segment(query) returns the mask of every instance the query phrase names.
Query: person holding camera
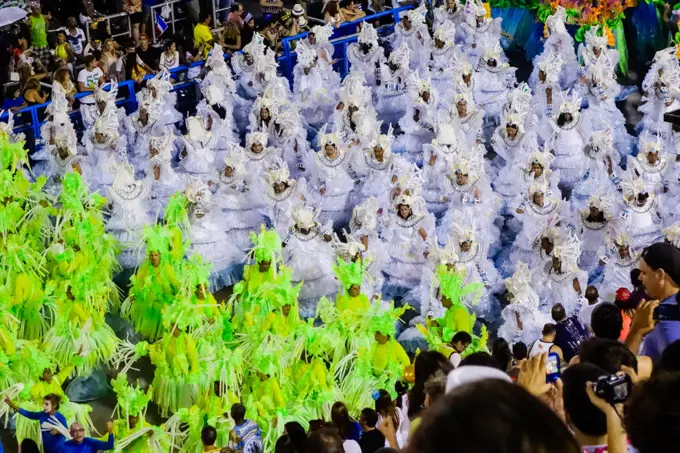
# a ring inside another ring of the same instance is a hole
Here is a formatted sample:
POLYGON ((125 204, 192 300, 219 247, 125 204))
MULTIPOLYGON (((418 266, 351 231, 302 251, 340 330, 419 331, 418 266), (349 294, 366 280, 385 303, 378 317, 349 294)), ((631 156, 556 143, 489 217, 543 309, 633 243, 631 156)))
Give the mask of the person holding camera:
POLYGON ((659 360, 663 351, 667 346, 680 338, 680 310, 678 306, 678 293, 680 289, 680 249, 668 243, 657 243, 650 246, 643 251, 639 264, 640 272, 640 279, 647 295, 655 300, 642 301, 632 321, 630 332, 626 340, 626 344, 633 353, 649 357, 655 362, 659 360))

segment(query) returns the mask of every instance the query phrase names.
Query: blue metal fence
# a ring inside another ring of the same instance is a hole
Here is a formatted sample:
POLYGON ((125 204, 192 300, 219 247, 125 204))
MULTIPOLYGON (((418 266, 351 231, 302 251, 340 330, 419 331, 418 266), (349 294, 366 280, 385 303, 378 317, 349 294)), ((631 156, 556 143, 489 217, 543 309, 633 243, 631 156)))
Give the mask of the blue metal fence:
MULTIPOLYGON (((412 8, 411 5, 367 16, 354 22, 348 22, 337 27, 331 37, 331 41, 334 46, 334 57, 337 61, 334 68, 344 77, 349 71, 349 62, 346 56, 348 44, 357 41, 357 29, 360 23, 368 21, 370 22, 392 16, 393 22, 378 28, 379 33, 385 33, 392 30, 394 26, 399 20, 399 15, 402 11, 412 8)), ((27 107, 15 113, 15 133, 24 133, 30 148, 37 149, 39 144, 41 127, 44 123, 44 112, 50 102, 27 107)), ((279 66, 279 72, 288 79, 292 87, 293 81, 293 70, 296 60, 296 55, 291 44, 298 40, 306 37, 308 32, 282 39, 284 55, 277 59, 279 66)), ((118 83, 119 97, 115 102, 118 107, 124 106, 127 112, 131 112, 137 109, 137 103, 134 84, 133 80, 126 80, 118 83)), ((195 62, 188 66, 180 66, 171 70, 170 73, 177 78, 180 74, 184 74, 191 68, 202 66, 205 62, 195 62)), ((199 81, 192 79, 173 84, 173 91, 181 90, 195 85, 199 81)), ((80 110, 75 110, 70 113, 70 117, 76 122, 80 121, 80 110)), ((78 99, 89 95, 92 93, 77 93, 73 98, 78 99)), ((5 112, 0 117, 0 121, 6 121, 9 113, 5 112)), ((145 79, 150 79, 154 75, 147 75, 145 79)))

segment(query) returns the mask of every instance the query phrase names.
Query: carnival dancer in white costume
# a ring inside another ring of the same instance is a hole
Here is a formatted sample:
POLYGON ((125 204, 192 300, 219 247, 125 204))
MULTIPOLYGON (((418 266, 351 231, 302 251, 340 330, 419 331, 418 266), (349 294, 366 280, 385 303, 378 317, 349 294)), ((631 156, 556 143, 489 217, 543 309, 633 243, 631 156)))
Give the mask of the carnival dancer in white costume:
POLYGON ((378 224, 379 213, 383 205, 374 197, 370 197, 354 208, 349 226, 350 232, 344 232, 348 244, 357 243, 364 247, 361 253, 362 260, 365 265, 365 279, 367 284, 361 288, 368 294, 372 294, 374 299, 380 296, 384 281, 383 270, 390 260, 387 243, 382 240, 379 234, 378 224))
POLYGON ((335 227, 339 228, 348 223, 351 213, 350 197, 356 185, 360 182, 358 178, 350 176, 357 173, 351 168, 352 161, 342 136, 336 133, 326 134, 324 125, 319 134, 319 151, 314 154, 314 166, 312 170, 314 177, 313 187, 318 194, 320 222, 332 221, 335 227))
POLYGON ((532 269, 551 257, 552 250, 560 238, 558 224, 561 218, 568 218, 569 211, 568 206, 549 189, 548 181, 542 180, 535 180, 525 191, 524 199, 515 212, 515 217, 507 222, 509 229, 518 233, 512 248, 510 259, 500 264, 499 269, 504 275, 510 275, 514 270, 514 264, 520 261, 528 263, 532 269))
POLYGON ((456 27, 451 21, 446 20, 435 29, 430 49, 431 55, 431 60, 429 64, 431 78, 436 89, 443 99, 448 99, 452 96, 455 82, 456 72, 455 66, 458 60, 453 56, 457 51, 455 45, 456 27))
POLYGON ((535 288, 535 283, 532 272, 527 264, 523 262, 518 262, 514 274, 505 280, 506 296, 510 303, 501 312, 503 323, 498 330, 498 336, 513 344, 520 341, 528 345, 540 337, 543 326, 549 321, 548 317, 539 310, 540 300, 535 288))
POLYGON ((581 98, 572 92, 572 96, 564 96, 559 109, 552 117, 546 119, 546 126, 544 132, 544 139, 554 152, 555 158, 553 165, 556 170, 560 170, 560 188, 568 193, 573 189, 574 185, 581 181, 585 174, 585 163, 583 157, 583 151, 586 141, 582 130, 583 126, 581 120, 581 98))
POLYGON ((106 110, 115 110, 118 123, 122 126, 126 114, 124 108, 117 108, 115 104, 118 91, 118 87, 117 83, 113 82, 108 84, 100 86, 94 94, 95 100, 95 104, 81 104, 80 109, 82 120, 86 130, 91 129, 98 118, 104 114, 106 110))
POLYGON ((255 100, 252 108, 249 114, 249 123, 248 130, 251 132, 268 132, 270 128, 273 119, 282 108, 281 102, 287 100, 269 96, 262 92, 255 100))
POLYGON ((54 196, 58 195, 62 189, 62 179, 65 174, 74 171, 82 175, 86 175, 90 172, 86 157, 77 154, 77 137, 74 129, 70 131, 66 128, 64 128, 52 138, 52 144, 47 143, 43 145, 48 153, 49 159, 49 166, 46 173, 48 180, 45 186, 45 190, 49 193, 54 196))
POLYGON ((584 160, 586 173, 584 179, 577 183, 572 192, 572 203, 578 204, 586 200, 603 186, 607 192, 612 193, 620 189, 620 180, 617 172, 620 156, 614 146, 614 140, 611 128, 593 132, 584 148, 585 159, 584 160))
POLYGON ((169 128, 161 124, 158 120, 161 114, 162 105, 160 103, 152 102, 148 104, 140 104, 138 110, 125 118, 124 125, 127 139, 128 147, 129 162, 138 170, 145 168, 149 155, 149 142, 151 137, 167 135, 172 135, 173 131, 169 128))
POLYGON ((282 152, 283 159, 285 160, 289 167, 294 169, 294 174, 298 176, 306 175, 312 166, 312 155, 309 144, 306 138, 306 131, 303 125, 303 120, 295 105, 291 105, 286 109, 276 114, 269 128, 269 144, 282 152))
POLYGON ((551 261, 544 267, 543 272, 538 275, 539 284, 537 285, 539 295, 546 305, 546 312, 557 303, 561 303, 569 316, 577 315, 583 305, 585 288, 587 284, 587 274, 579 268, 578 264, 581 248, 581 241, 574 235, 570 233, 564 241, 554 247, 551 261))
POLYGON ((545 40, 542 53, 535 57, 533 63, 533 70, 528 82, 531 88, 537 91, 537 86, 539 82, 538 71, 545 60, 559 56, 563 64, 556 72, 557 74, 556 81, 562 90, 569 90, 579 78, 580 72, 580 68, 574 47, 574 41, 572 37, 566 29, 565 24, 567 20, 567 15, 566 11, 562 6, 558 6, 554 13, 545 20, 544 33, 545 40))
POLYGON ((550 53, 537 65, 537 82, 534 88, 535 94, 532 102, 534 113, 543 121, 552 117, 555 104, 559 103, 562 91, 559 84, 559 76, 563 63, 562 57, 554 53, 550 53))
POLYGON ((301 317, 309 317, 314 315, 318 301, 322 297, 333 298, 338 290, 338 284, 332 269, 335 262, 335 254, 331 244, 331 223, 321 226, 316 220, 317 211, 298 203, 292 211, 293 224, 284 240, 283 258, 285 265, 292 269, 292 284, 303 283, 299 296, 299 308, 301 317))
POLYGON ((639 268, 639 261, 642 250, 633 248, 633 241, 629 232, 625 230, 619 230, 615 228, 610 228, 607 233, 603 247, 600 248, 599 264, 604 267, 604 272, 599 292, 601 298, 608 301, 616 299, 616 293, 619 288, 630 286, 630 274, 633 269, 639 268))
POLYGON ((426 74, 430 56, 429 52, 431 39, 426 22, 426 15, 427 11, 425 3, 416 8, 400 12, 401 20, 394 26, 394 34, 390 37, 394 49, 398 48, 403 44, 407 44, 411 57, 409 63, 411 69, 418 72, 423 78, 426 74))
POLYGON ((657 51, 652 61, 652 63, 641 85, 643 95, 648 96, 653 93, 657 79, 668 67, 672 72, 674 68, 678 66, 677 54, 678 50, 677 44, 673 46, 657 51))
POLYGON ((297 63, 294 69, 294 97, 309 125, 315 128, 319 127, 331 118, 334 109, 337 103, 335 94, 339 87, 339 79, 337 74, 333 71, 332 67, 319 58, 316 50, 306 45, 303 40, 296 45, 297 63))
POLYGON ((116 110, 106 110, 106 112, 95 121, 93 128, 87 131, 83 138, 84 146, 88 157, 89 165, 92 171, 87 178, 91 188, 94 190, 98 189, 102 190, 112 184, 114 171, 118 164, 126 160, 127 141, 125 136, 120 136, 117 114, 116 110))
POLYGON ((639 137, 638 154, 636 157, 628 156, 628 168, 637 177, 643 180, 647 189, 654 192, 658 196, 668 191, 673 179, 677 180, 677 176, 672 173, 673 166, 670 157, 663 149, 664 143, 661 137, 650 135, 647 131, 639 137))
POLYGON ((612 195, 606 192, 598 191, 587 200, 584 206, 575 210, 571 223, 582 242, 582 252, 579 261, 580 268, 592 275, 598 265, 598 250, 605 241, 605 236, 608 230, 613 228, 618 219, 615 202, 612 195))
POLYGON ((266 160, 271 156, 281 157, 280 150, 271 146, 267 146, 269 139, 268 134, 263 132, 252 132, 246 135, 245 146, 243 150, 246 157, 245 164, 247 173, 253 181, 258 179, 263 173, 266 167, 266 160))
POLYGON ((479 63, 479 71, 475 77, 474 97, 477 104, 484 109, 486 116, 485 120, 494 125, 498 124, 502 109, 508 97, 508 92, 514 85, 516 81, 515 74, 516 68, 512 67, 506 62, 501 62, 502 50, 499 41, 492 42, 482 41, 479 45, 481 46, 482 56, 479 63))
POLYGON ((385 267, 386 285, 383 295, 384 300, 392 299, 396 296, 403 294, 420 283, 420 277, 428 264, 427 256, 430 249, 430 241, 434 234, 434 216, 427 212, 425 202, 420 196, 418 187, 404 187, 392 203, 393 207, 387 215, 383 237, 388 245, 390 254, 390 263, 385 267))
POLYGON ((621 112, 617 107, 615 102, 621 88, 615 79, 614 69, 608 66, 607 60, 601 59, 589 66, 585 76, 585 88, 589 107, 582 112, 585 138, 589 136, 592 132, 605 129, 613 130, 614 146, 620 156, 624 157, 632 153, 634 146, 633 139, 626 130, 626 120, 621 112))
POLYGON ((380 46, 377 32, 371 23, 363 21, 362 26, 357 38, 357 42, 348 45, 347 54, 351 67, 351 71, 358 71, 363 74, 367 83, 371 87, 376 87, 379 76, 381 66, 385 64, 386 60, 384 53, 384 49, 380 46))
POLYGON ((637 249, 642 249, 660 240, 662 236, 661 230, 662 226, 662 220, 663 206, 661 202, 661 197, 656 195, 652 189, 647 187, 643 180, 631 176, 623 179, 621 184, 623 189, 622 198, 622 210, 620 214, 624 224, 633 237, 633 247, 637 249))
MULTIPOLYGON (((209 86, 217 86, 222 99, 208 99, 208 104, 213 105, 218 104, 224 112, 224 116, 223 121, 231 125, 235 130, 244 130, 247 124, 250 103, 241 98, 236 92, 236 84, 232 73, 224 59, 224 52, 222 48, 219 44, 215 44, 213 49, 206 59, 205 66, 209 70, 199 85, 203 94, 207 98, 207 90, 209 86)), ((231 61, 233 62, 237 55, 233 55, 231 61)))
POLYGON ((280 235, 285 236, 293 225, 292 212, 294 207, 301 203, 305 202, 309 196, 307 192, 307 184, 305 178, 300 178, 296 179, 291 177, 287 163, 279 157, 273 156, 267 160, 267 167, 263 174, 263 189, 265 205, 263 212, 269 223, 280 235))
POLYGON ((680 248, 680 222, 676 222, 668 227, 663 229, 663 234, 666 242, 670 243, 679 248, 680 248))
POLYGON ((242 276, 245 254, 226 233, 223 226, 223 214, 214 206, 210 188, 198 179, 190 176, 186 183, 184 193, 187 199, 189 208, 189 219, 191 226, 191 248, 190 253, 196 253, 201 255, 205 261, 212 264, 211 274, 209 279, 211 292, 230 286, 241 280, 242 276))
POLYGON ((527 122, 526 117, 532 115, 525 104, 524 106, 518 106, 511 111, 504 114, 490 141, 494 151, 498 156, 493 162, 493 168, 507 171, 519 163, 523 166, 528 156, 538 150, 538 145, 536 133, 531 126, 536 121, 532 121, 528 129, 524 126, 527 122))
POLYGON ((161 115, 158 120, 162 125, 169 126, 183 122, 183 117, 181 113, 176 110, 177 94, 172 91, 172 85, 169 72, 165 71, 161 71, 154 77, 146 81, 146 87, 136 94, 138 104, 148 104, 153 102, 161 104, 161 115))
POLYGON ((531 89, 526 82, 521 82, 516 86, 509 90, 506 102, 503 107, 502 114, 517 113, 523 113, 531 110, 533 96, 531 89))
POLYGON ((619 62, 619 52, 615 49, 608 49, 608 36, 600 36, 605 33, 601 26, 597 25, 588 29, 585 34, 585 42, 579 45, 577 54, 582 66, 587 70, 592 65, 596 63, 599 59, 604 59, 606 65, 614 70, 619 62))
POLYGON ((215 166, 216 159, 214 150, 216 142, 218 136, 215 132, 206 130, 201 117, 195 116, 187 118, 187 134, 182 137, 185 150, 179 166, 187 173, 193 176, 206 181, 212 176, 215 166))
POLYGON ((144 164, 144 169, 146 176, 149 181, 151 190, 150 197, 150 211, 153 217, 161 216, 170 197, 175 193, 183 189, 184 182, 182 178, 177 174, 172 166, 173 156, 177 140, 176 136, 170 134, 166 134, 161 136, 153 136, 149 138, 149 145, 148 159, 144 164))
POLYGON ((450 224, 450 235, 445 242, 452 243, 457 256, 457 266, 465 268, 467 283, 481 283, 485 287, 480 299, 473 309, 480 316, 488 318, 492 313, 493 294, 502 290, 502 280, 492 261, 488 258, 489 254, 489 245, 496 241, 498 233, 490 230, 476 221, 476 218, 468 215, 462 211, 456 211, 452 217, 454 221, 450 224))
POLYGON ((314 26, 308 33, 307 37, 301 40, 308 47, 314 50, 322 61, 321 63, 332 68, 333 61, 334 47, 330 40, 330 38, 334 31, 332 24, 314 26))
MULTIPOLYGON (((496 42, 499 43, 503 33, 501 26, 502 18, 491 18, 481 0, 467 0, 465 8, 465 19, 461 24, 460 28, 464 34, 463 48, 473 66, 476 67, 482 54, 484 45, 493 47, 496 42)), ((502 50, 499 65, 507 60, 502 50)))
POLYGON ((422 79, 414 72, 408 83, 408 92, 410 99, 405 114, 398 123, 404 133, 396 138, 392 148, 395 153, 403 154, 406 159, 421 166, 423 161, 422 152, 423 144, 431 142, 434 137, 437 120, 438 111, 439 95, 433 87, 428 75, 427 79, 422 79))
MULTIPOLYGON (((449 202, 448 210, 444 216, 438 229, 438 237, 449 237, 452 233, 452 226, 460 213, 475 218, 480 229, 488 235, 488 245, 491 249, 495 248, 499 239, 500 233, 494 223, 499 215, 502 204, 497 194, 493 192, 488 178, 484 169, 481 155, 482 151, 473 149, 459 152, 452 161, 443 178, 445 199, 449 202)), ((477 146, 483 148, 481 144, 477 146)))
POLYGON ((230 150, 232 145, 239 142, 238 132, 234 125, 230 106, 218 84, 208 86, 203 90, 204 98, 197 106, 196 111, 196 116, 201 118, 203 127, 206 132, 213 134, 215 138, 214 147, 215 158, 217 162, 222 162, 230 150))
POLYGON ((389 197, 392 185, 400 174, 407 168, 408 164, 402 156, 396 155, 392 152, 392 144, 394 139, 391 126, 386 134, 380 134, 365 147, 362 152, 355 155, 355 164, 361 180, 360 190, 355 191, 354 204, 358 204, 371 197, 375 197, 381 207, 388 207, 391 201, 389 197))
POLYGON ((339 103, 334 112, 333 127, 334 132, 343 134, 348 143, 350 148, 362 148, 366 146, 379 134, 381 125, 377 120, 377 113, 373 107, 371 89, 366 86, 366 81, 362 73, 357 71, 351 71, 345 78, 339 91, 339 103))
POLYGON ((443 178, 445 178, 449 168, 457 157, 461 149, 461 141, 459 138, 459 133, 456 129, 456 123, 452 123, 440 122, 437 128, 437 137, 429 144, 423 144, 423 152, 424 156, 423 163, 423 197, 427 204, 427 209, 437 217, 441 217, 448 207, 446 187, 442 184, 443 178))
POLYGON ((449 122, 459 132, 460 146, 466 148, 472 147, 477 144, 481 144, 483 140, 483 125, 485 113, 475 102, 473 98, 472 92, 465 89, 461 89, 454 94, 453 101, 448 112, 441 117, 441 121, 449 122))
POLYGON ((409 98, 407 90, 407 83, 409 79, 410 71, 409 67, 410 53, 409 47, 406 43, 402 43, 397 49, 393 50, 388 59, 387 63, 382 65, 376 90, 378 100, 376 105, 376 109, 386 124, 391 124, 396 125, 399 120, 405 113, 409 98))
POLYGON ((244 46, 242 53, 237 53, 232 56, 231 61, 234 75, 237 79, 237 93, 246 100, 252 102, 260 92, 259 88, 261 84, 258 74, 263 68, 262 64, 266 51, 266 47, 263 42, 263 38, 259 33, 255 33, 251 42, 244 46))
POLYGON ((521 199, 527 188, 536 182, 547 182, 548 186, 553 193, 558 193, 559 171, 554 171, 550 168, 555 157, 547 151, 541 151, 536 148, 534 152, 523 159, 516 159, 512 165, 506 166, 501 169, 497 178, 493 178, 493 186, 496 192, 504 198, 504 214, 512 214, 514 209, 521 203, 521 199))
POLYGON ((133 269, 140 265, 144 257, 144 253, 139 253, 138 246, 143 238, 143 230, 146 225, 154 223, 149 211, 148 201, 150 192, 150 187, 146 180, 135 180, 135 168, 127 162, 121 162, 116 168, 113 183, 109 188, 108 194, 112 201, 111 215, 106 225, 107 230, 120 242, 122 249, 118 259, 123 269, 133 269))
POLYGON ((446 21, 450 21, 457 28, 465 19, 464 3, 459 0, 446 0, 434 10, 434 28, 437 29, 443 25, 446 21))
MULTIPOLYGON (((31 154, 31 160, 36 162, 32 166, 32 171, 37 174, 41 174, 47 169, 48 165, 41 165, 41 161, 50 161, 50 152, 47 148, 54 143, 57 136, 76 135, 76 133, 68 113, 70 109, 69 103, 62 91, 55 91, 54 97, 45 110, 46 116, 46 121, 40 128, 40 139, 42 143, 42 148, 36 151, 31 154)), ((9 122, 13 124, 13 118, 11 112, 9 112, 10 117, 9 122)))
POLYGON ((246 171, 245 162, 245 156, 242 149, 234 148, 228 157, 224 158, 221 167, 215 171, 211 180, 212 186, 216 188, 214 195, 214 204, 222 213, 222 228, 226 233, 228 240, 232 242, 243 252, 247 252, 252 246, 249 236, 250 232, 256 230, 265 221, 262 213, 255 206, 252 199, 260 194, 260 188, 259 181, 252 181, 246 171))
POLYGON ((672 132, 671 124, 664 121, 664 114, 676 110, 680 107, 680 68, 675 60, 662 67, 660 67, 653 80, 652 86, 647 89, 642 99, 642 104, 637 110, 643 114, 643 118, 638 124, 637 128, 641 135, 646 131, 652 134, 659 135, 667 141, 670 137, 672 132))

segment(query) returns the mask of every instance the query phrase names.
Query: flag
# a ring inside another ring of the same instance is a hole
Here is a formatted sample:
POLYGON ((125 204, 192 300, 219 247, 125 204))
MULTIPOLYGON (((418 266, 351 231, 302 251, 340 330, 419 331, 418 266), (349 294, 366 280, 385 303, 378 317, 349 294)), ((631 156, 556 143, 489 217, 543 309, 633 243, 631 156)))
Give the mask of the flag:
POLYGON ((157 37, 162 35, 168 28, 168 26, 163 18, 156 12, 154 12, 155 16, 155 29, 157 37))

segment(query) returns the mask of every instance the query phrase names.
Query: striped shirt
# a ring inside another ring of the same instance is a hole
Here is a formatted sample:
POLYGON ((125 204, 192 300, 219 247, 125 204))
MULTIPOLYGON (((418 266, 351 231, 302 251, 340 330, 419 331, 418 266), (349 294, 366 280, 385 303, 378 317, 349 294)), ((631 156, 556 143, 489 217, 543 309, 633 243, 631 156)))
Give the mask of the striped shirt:
POLYGON ((234 449, 238 453, 263 453, 263 448, 261 434, 259 426, 253 420, 245 420, 243 424, 234 427, 230 436, 230 447, 234 449))

